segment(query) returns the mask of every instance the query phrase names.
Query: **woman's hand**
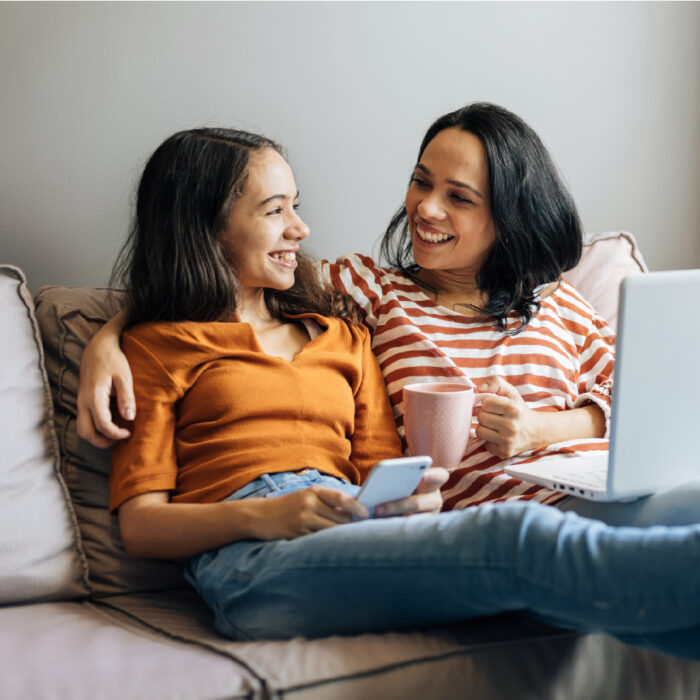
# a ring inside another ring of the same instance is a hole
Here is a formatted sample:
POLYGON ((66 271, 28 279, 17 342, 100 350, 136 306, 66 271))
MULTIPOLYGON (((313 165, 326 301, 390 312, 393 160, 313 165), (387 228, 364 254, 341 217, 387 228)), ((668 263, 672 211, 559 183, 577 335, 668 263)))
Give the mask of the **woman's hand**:
POLYGON ((434 467, 427 470, 423 476, 414 494, 407 498, 380 505, 375 508, 375 517, 386 517, 419 513, 439 513, 442 507, 443 500, 440 488, 447 481, 449 474, 447 470, 441 467, 434 467))
POLYGON ((77 430, 80 437, 98 447, 103 448, 110 447, 114 442, 130 437, 129 431, 120 427, 113 421, 110 406, 111 397, 116 395, 119 414, 126 420, 133 420, 136 412, 131 370, 125 356, 120 349, 120 336, 122 328, 121 318, 117 316, 107 323, 91 340, 86 347, 81 360, 80 382, 77 400, 77 430))
POLYGON ((477 437, 485 441, 486 450, 503 459, 553 443, 576 439, 601 438, 605 436, 606 427, 605 416, 601 408, 593 403, 572 409, 555 411, 536 411, 528 407, 516 389, 499 377, 489 379, 477 388, 477 392, 487 392, 497 395, 485 397, 475 412, 479 422, 476 432, 477 437))
POLYGON ((551 441, 546 439, 544 430, 545 414, 529 408, 517 390, 500 377, 493 377, 477 387, 477 392, 495 394, 483 398, 481 405, 475 412, 479 422, 476 431, 477 437, 485 442, 486 449, 491 453, 503 459, 508 458, 525 451, 537 448, 551 441))
POLYGON ((265 540, 292 539, 337 525, 350 522, 353 515, 360 519, 366 519, 369 514, 367 508, 347 493, 321 486, 313 486, 293 493, 264 499, 256 499, 256 511, 252 516, 250 525, 252 538, 265 540))

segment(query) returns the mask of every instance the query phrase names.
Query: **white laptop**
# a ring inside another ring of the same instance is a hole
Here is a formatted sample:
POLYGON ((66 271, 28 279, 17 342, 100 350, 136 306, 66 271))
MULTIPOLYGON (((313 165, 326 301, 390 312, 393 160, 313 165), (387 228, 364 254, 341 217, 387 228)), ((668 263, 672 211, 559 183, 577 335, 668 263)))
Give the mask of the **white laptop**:
POLYGON ((572 495, 593 500, 616 501, 630 500, 654 493, 700 478, 700 269, 694 270, 654 272, 627 277, 621 285, 619 323, 617 336, 609 454, 550 457, 534 463, 506 467, 505 471, 512 476, 572 495))

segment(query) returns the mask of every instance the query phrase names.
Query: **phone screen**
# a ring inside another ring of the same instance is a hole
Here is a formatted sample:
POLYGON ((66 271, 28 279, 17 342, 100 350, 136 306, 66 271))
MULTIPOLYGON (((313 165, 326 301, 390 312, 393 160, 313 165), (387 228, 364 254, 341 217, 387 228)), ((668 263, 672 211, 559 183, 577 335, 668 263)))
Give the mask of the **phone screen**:
POLYGON ((426 470, 430 467, 432 461, 430 457, 422 456, 383 460, 376 464, 365 481, 356 499, 370 510, 370 517, 374 517, 374 508, 378 505, 408 497, 414 492, 426 470))

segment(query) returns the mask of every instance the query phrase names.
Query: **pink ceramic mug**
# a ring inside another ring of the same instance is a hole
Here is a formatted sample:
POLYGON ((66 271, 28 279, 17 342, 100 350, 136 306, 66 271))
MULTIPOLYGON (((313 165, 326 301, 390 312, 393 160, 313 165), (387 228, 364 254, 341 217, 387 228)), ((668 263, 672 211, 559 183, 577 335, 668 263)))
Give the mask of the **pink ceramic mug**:
POLYGON ((404 410, 404 430, 410 453, 414 455, 427 455, 433 458, 433 465, 453 469, 460 464, 466 450, 470 434, 473 406, 480 401, 485 394, 476 394, 473 389, 464 384, 441 382, 407 384, 403 388, 404 410))

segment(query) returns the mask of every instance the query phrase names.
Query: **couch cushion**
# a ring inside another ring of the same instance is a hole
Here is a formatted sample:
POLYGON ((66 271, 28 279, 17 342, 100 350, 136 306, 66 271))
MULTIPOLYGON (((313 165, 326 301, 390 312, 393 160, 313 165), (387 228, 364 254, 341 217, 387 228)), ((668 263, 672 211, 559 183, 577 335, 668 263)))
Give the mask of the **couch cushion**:
POLYGON ((587 235, 584 240, 584 246, 581 259, 576 267, 563 275, 565 279, 575 286, 599 314, 608 321, 614 331, 617 327, 619 292, 620 284, 627 275, 643 272, 648 270, 634 237, 629 232, 607 232, 587 235))
POLYGON ((86 563, 81 551, 77 526, 66 489, 58 470, 58 446, 54 430, 50 393, 43 365, 43 355, 33 306, 22 271, 12 266, 0 265, 0 367, 0 443, 3 449, 0 464, 0 604, 32 600, 52 600, 74 598, 87 594, 86 563))
POLYGON ((514 613, 472 620, 461 625, 411 632, 391 632, 309 640, 298 638, 287 641, 235 642, 222 638, 214 628, 211 612, 190 592, 172 592, 101 598, 98 606, 116 611, 175 640, 188 641, 227 655, 263 681, 269 697, 303 700, 354 700, 358 698, 429 698, 433 700, 465 697, 492 700, 519 698, 548 698, 552 700, 588 700, 592 698, 615 698, 619 700, 683 700, 700 696, 700 662, 676 659, 653 651, 631 647, 603 634, 582 635, 549 627, 514 613))
POLYGON ((49 603, 0 608, 0 655, 3 671, 0 675, 0 697, 5 700, 139 700, 237 698, 261 698, 260 682, 239 665, 223 655, 214 653, 194 645, 175 642, 163 635, 152 634, 144 629, 116 621, 89 602, 53 602, 49 603))
POLYGON ((108 289, 57 287, 43 287, 36 295, 37 316, 44 344, 46 366, 54 397, 56 427, 61 447, 61 470, 69 489, 77 516, 89 569, 89 581, 95 594, 100 595, 136 591, 155 590, 186 586, 180 564, 168 561, 135 560, 126 556, 119 534, 117 517, 108 513, 110 451, 96 448, 78 437, 76 427, 77 395, 81 356, 86 343, 104 322, 116 313, 121 303, 121 294, 108 289))

